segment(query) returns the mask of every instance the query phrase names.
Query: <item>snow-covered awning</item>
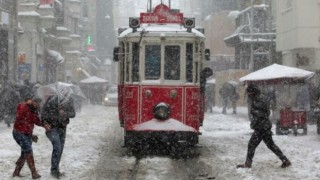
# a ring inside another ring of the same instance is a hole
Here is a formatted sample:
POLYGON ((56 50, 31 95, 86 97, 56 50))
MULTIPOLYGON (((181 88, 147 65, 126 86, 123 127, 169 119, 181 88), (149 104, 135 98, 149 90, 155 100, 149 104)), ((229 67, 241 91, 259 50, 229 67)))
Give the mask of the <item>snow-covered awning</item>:
POLYGON ((243 43, 270 43, 275 42, 276 34, 274 33, 247 33, 250 32, 249 27, 249 25, 240 25, 236 30, 231 36, 224 38, 224 43, 225 41, 226 45, 230 47, 234 47, 238 44, 243 43))
POLYGON ((64 58, 59 52, 52 50, 47 50, 48 57, 47 58, 47 59, 52 61, 53 62, 57 64, 59 64, 63 63, 65 59, 64 58))
POLYGON ((84 84, 89 83, 107 83, 108 81, 104 79, 94 76, 92 76, 86 79, 81 80, 80 83, 86 83, 84 84))
POLYGON ((281 83, 294 82, 307 80, 313 77, 315 74, 314 72, 308 71, 301 69, 277 64, 273 64, 269 66, 261 69, 257 71, 251 73, 245 76, 240 78, 239 81, 243 83, 255 83, 274 84, 281 83))

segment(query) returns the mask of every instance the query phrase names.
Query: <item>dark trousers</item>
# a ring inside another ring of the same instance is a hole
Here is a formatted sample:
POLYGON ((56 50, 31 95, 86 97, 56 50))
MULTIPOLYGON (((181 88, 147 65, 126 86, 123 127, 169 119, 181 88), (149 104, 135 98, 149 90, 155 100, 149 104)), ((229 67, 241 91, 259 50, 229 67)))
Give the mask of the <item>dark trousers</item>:
POLYGON ((255 130, 252 135, 249 141, 247 155, 246 163, 252 163, 252 160, 254 156, 255 150, 262 140, 263 140, 267 147, 279 157, 281 161, 287 160, 287 159, 279 148, 274 142, 272 136, 272 131, 270 130, 255 130))
POLYGON ((58 172, 59 170, 59 165, 63 151, 65 142, 66 134, 66 128, 52 128, 50 131, 46 132, 47 137, 48 137, 52 144, 53 148, 53 150, 51 160, 51 172, 58 172))

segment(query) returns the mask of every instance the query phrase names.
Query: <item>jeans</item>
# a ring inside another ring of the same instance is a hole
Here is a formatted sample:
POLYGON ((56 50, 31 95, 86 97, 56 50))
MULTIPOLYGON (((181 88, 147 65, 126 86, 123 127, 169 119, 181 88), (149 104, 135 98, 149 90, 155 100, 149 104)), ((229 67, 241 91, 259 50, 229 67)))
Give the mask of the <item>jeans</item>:
POLYGON ((13 137, 17 143, 21 148, 21 155, 25 154, 32 153, 32 135, 29 135, 18 132, 14 130, 13 129, 12 135, 13 133, 13 137))
POLYGON ((46 134, 48 138, 51 142, 52 143, 53 149, 51 160, 51 172, 58 172, 59 170, 59 165, 63 151, 65 142, 66 134, 66 128, 52 128, 51 130, 46 132, 46 134))

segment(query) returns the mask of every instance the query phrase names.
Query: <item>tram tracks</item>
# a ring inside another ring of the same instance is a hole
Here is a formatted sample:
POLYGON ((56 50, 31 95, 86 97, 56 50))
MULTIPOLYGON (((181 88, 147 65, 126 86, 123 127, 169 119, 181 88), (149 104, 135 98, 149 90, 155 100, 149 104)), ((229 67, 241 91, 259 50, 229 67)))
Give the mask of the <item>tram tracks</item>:
POLYGON ((215 179, 214 176, 211 176, 211 167, 210 167, 202 161, 199 155, 199 147, 193 148, 186 148, 183 152, 177 153, 185 156, 177 156, 173 157, 171 154, 163 155, 164 154, 158 155, 152 154, 139 156, 139 155, 135 156, 135 161, 131 164, 131 168, 128 169, 128 179, 133 180, 143 179, 147 179, 151 177, 161 179, 180 179, 191 180, 198 179, 196 180, 207 179, 215 179))
POLYGON ((136 179, 138 172, 139 167, 139 163, 141 159, 142 158, 137 157, 139 158, 136 158, 135 162, 131 171, 131 174, 129 179, 132 180, 136 180, 136 179))

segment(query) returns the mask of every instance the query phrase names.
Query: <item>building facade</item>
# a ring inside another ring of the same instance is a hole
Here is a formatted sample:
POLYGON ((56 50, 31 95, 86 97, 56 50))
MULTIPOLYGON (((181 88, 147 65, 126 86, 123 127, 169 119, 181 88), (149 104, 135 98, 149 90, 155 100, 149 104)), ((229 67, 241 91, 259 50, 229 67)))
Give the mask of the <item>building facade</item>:
POLYGON ((7 79, 12 81, 16 80, 17 76, 16 77, 17 65, 16 57, 17 55, 17 50, 16 46, 17 42, 17 0, 4 0, 0 1, 0 84, 5 80, 7 79))
POLYGON ((317 77, 319 80, 320 60, 319 62, 320 54, 320 17, 319 0, 298 1, 300 0, 284 0, 282 1, 275 1, 273 2, 276 9, 276 21, 277 38, 276 43, 277 41, 276 49, 282 53, 283 64, 288 66, 297 67, 308 70, 312 71, 317 72, 317 77))

